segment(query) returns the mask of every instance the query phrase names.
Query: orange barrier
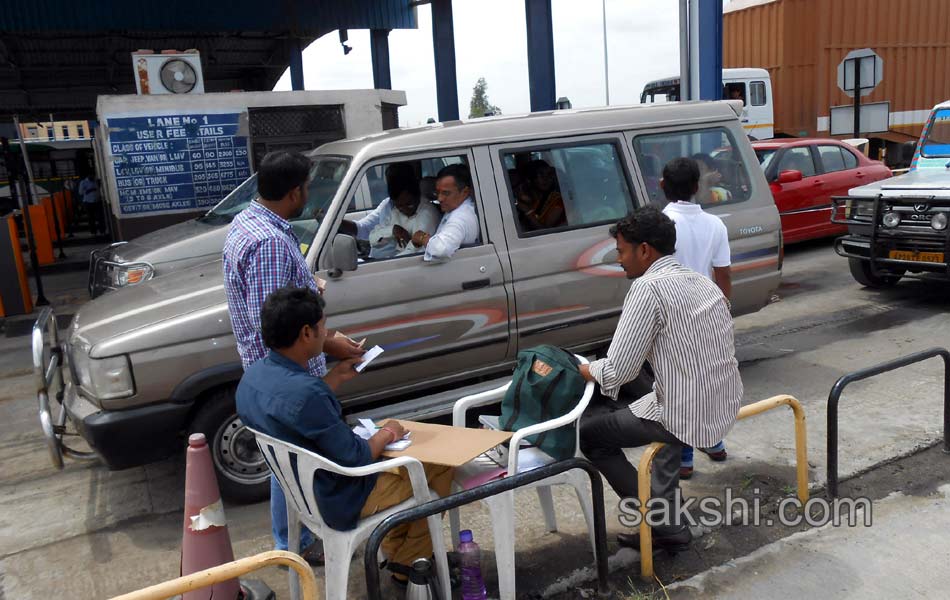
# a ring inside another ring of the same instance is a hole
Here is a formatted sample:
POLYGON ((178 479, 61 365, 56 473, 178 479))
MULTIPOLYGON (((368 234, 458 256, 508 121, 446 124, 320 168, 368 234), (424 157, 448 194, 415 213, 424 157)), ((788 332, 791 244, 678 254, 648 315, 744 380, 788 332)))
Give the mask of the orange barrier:
POLYGON ((53 194, 53 201, 59 221, 60 228, 59 231, 65 234, 67 230, 67 224, 70 220, 69 215, 69 210, 64 193, 61 191, 53 194))
MULTIPOLYGON (((22 296, 22 302, 23 314, 29 314, 33 310, 31 294, 27 279, 25 266, 19 242, 18 231, 14 217, 11 215, 5 219, 9 234, 9 238, 12 246, 14 263, 20 291, 22 296)), ((0 299, 0 317, 12 316, 7 314, 7 310, 0 299)), ((11 304, 10 311, 16 310, 11 304)))
POLYGON ((72 222, 75 217, 75 204, 72 192, 68 190, 63 190, 63 192, 68 211, 68 221, 72 222))
POLYGON ((50 219, 47 218, 47 208, 43 205, 31 205, 29 208, 29 214, 33 232, 33 236, 36 247, 37 258, 40 265, 48 265, 54 262, 54 257, 50 223, 50 219))

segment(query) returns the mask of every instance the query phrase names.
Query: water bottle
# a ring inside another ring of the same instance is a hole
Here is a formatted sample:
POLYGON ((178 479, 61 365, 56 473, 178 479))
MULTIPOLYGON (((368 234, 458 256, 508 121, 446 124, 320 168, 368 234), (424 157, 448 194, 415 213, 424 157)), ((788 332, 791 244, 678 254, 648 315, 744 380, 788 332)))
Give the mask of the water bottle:
POLYGON ((473 540, 472 530, 462 530, 459 537, 460 541, 458 549, 460 556, 462 581, 461 586, 462 600, 486 600, 487 594, 480 567, 480 550, 478 546, 473 540))

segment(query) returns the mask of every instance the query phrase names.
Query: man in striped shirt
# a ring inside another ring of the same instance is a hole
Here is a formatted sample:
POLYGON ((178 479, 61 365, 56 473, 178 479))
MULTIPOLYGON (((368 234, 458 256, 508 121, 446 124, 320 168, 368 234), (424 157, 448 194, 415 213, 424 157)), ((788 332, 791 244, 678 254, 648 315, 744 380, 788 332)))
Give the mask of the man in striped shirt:
MULTIPOLYGON (((672 256, 676 243, 676 230, 672 221, 653 206, 635 210, 610 230, 617 243, 618 259, 628 278, 634 280, 626 296, 622 313, 606 357, 581 367, 582 376, 599 384, 603 395, 616 400, 621 387, 635 379, 647 360, 656 374, 653 391, 634 401, 626 408, 583 420, 580 434, 582 451, 598 468, 621 498, 637 498, 637 472, 622 450, 662 441, 665 445, 653 461, 652 496, 666 501, 670 517, 676 515, 675 499, 678 486, 682 444, 709 447, 720 441, 732 426, 739 410, 743 389, 734 352, 733 322, 725 296, 711 280, 678 264, 672 256)), ((655 547, 684 548, 692 538, 686 524, 671 522, 655 527, 655 547)), ((620 535, 620 544, 639 547, 638 535, 620 535)))
MULTIPOLYGON (((270 293, 282 287, 307 287, 319 291, 318 285, 300 249, 300 244, 289 221, 301 216, 307 203, 310 162, 302 153, 274 152, 264 156, 257 173, 259 198, 235 217, 228 232, 223 252, 224 283, 232 326, 242 364, 245 369, 268 354, 262 338, 260 319, 262 306, 270 293)), ((284 495, 273 475, 270 480, 272 532, 277 550, 287 550, 287 515, 284 495)), ((362 356, 363 350, 344 336, 334 337, 332 331, 324 346, 325 353, 342 360, 362 356)), ((326 374, 326 358, 322 354, 309 361, 309 374, 320 378, 326 374)), ((306 529, 301 537, 301 547, 307 549, 314 540, 306 529)))

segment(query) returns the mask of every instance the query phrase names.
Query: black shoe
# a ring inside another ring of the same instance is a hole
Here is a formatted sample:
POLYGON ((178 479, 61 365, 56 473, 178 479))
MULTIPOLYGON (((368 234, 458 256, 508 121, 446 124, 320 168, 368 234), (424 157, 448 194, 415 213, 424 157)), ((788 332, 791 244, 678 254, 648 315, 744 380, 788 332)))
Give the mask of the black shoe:
MULTIPOLYGON (((692 539, 692 536, 688 528, 685 528, 678 532, 666 534, 654 534, 652 538, 652 546, 654 551, 662 549, 672 553, 681 552, 687 550, 692 539)), ((631 548, 640 552, 640 536, 638 532, 631 534, 618 534, 617 539, 619 544, 623 547, 631 548)))

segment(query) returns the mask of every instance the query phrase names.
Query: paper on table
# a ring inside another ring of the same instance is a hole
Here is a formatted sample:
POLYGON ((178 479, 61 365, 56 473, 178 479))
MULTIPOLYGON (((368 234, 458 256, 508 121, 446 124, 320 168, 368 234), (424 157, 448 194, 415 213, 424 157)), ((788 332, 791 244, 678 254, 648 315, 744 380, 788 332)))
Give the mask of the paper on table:
MULTIPOLYGON (((359 419, 359 424, 353 428, 354 433, 362 438, 367 440, 373 436, 379 429, 371 419, 359 419)), ((400 451, 409 447, 412 443, 410 439, 411 432, 407 432, 405 436, 400 440, 396 440, 386 445, 385 449, 391 451, 400 451)))
POLYGON ((379 346, 377 345, 367 351, 363 356, 363 361, 358 364, 354 367, 357 372, 361 372, 377 357, 385 351, 379 346))

